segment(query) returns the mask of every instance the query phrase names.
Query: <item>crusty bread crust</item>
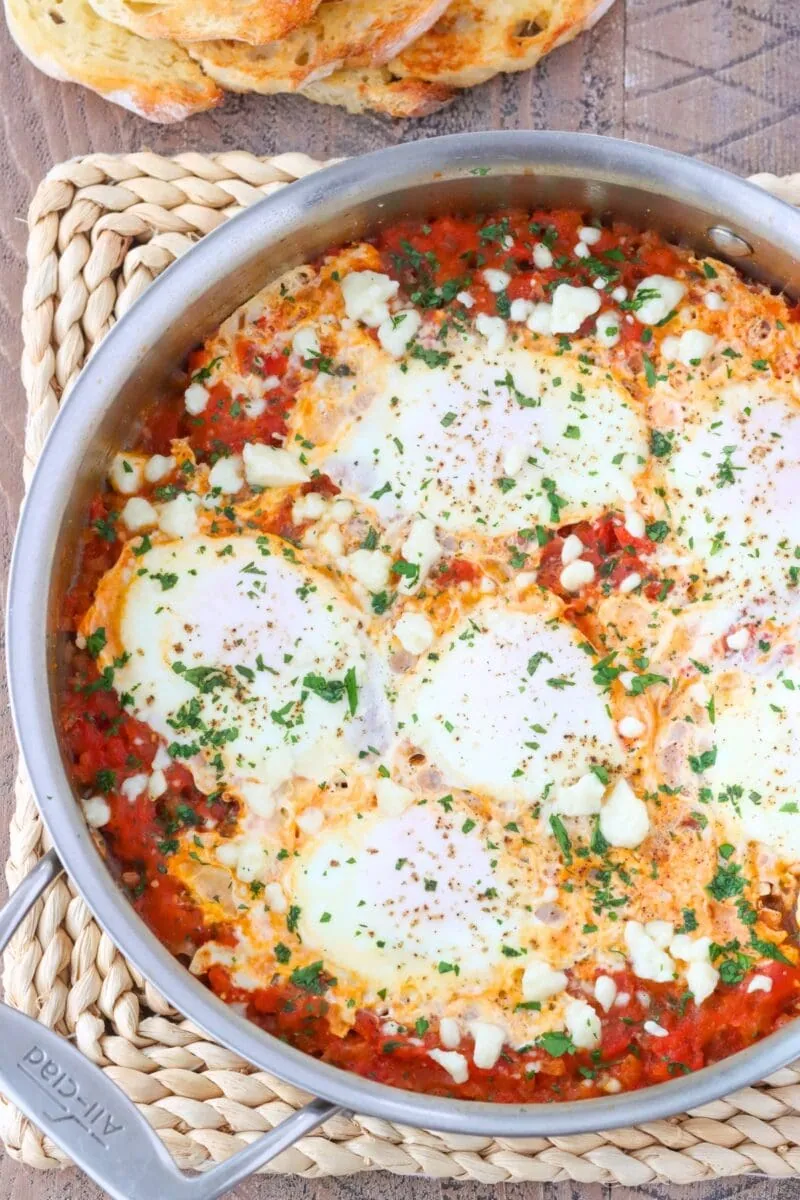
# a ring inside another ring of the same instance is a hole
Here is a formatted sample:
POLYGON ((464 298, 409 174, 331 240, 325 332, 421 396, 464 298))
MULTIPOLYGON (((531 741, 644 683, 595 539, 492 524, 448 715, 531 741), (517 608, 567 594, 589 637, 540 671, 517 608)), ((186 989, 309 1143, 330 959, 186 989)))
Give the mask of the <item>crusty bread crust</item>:
POLYGON ((371 111, 397 118, 413 118, 425 116, 441 108, 453 98, 454 92, 447 87, 411 78, 397 79, 385 67, 360 70, 341 70, 302 89, 302 94, 319 103, 338 105, 355 114, 371 111))
POLYGON ((80 83, 103 96, 154 122, 171 123, 216 106, 224 95, 217 85, 205 75, 180 46, 166 41, 146 41, 98 17, 84 0, 5 0, 6 20, 12 36, 24 54, 45 73, 59 80, 80 83))
POLYGON ((433 25, 448 6, 451 0, 325 0, 309 23, 293 31, 281 40, 264 46, 250 46, 235 41, 215 41, 187 44, 186 49, 208 75, 223 87, 232 91, 268 94, 293 91, 331 74, 342 66, 355 68, 382 66, 433 25))
POLYGON ((592 24, 610 5, 611 0, 538 0, 533 4, 528 0, 454 0, 436 25, 389 64, 392 71, 399 76, 408 76, 457 87, 467 87, 482 83, 497 73, 521 71, 532 67, 548 52, 570 40, 592 24))
POLYGON ((279 39, 296 27, 311 20, 321 0, 91 0, 92 6, 100 16, 145 38, 164 38, 186 43, 214 39, 231 39, 255 45, 265 44, 279 39))

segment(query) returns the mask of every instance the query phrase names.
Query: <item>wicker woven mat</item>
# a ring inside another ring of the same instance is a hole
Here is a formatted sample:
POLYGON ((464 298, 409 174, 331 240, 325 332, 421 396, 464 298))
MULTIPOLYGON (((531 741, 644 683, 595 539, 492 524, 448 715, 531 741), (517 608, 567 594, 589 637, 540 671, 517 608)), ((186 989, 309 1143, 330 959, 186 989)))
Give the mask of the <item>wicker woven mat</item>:
MULTIPOLYGON (((145 152, 123 156, 96 155, 57 166, 40 186, 29 213, 28 277, 24 294, 22 374, 28 401, 24 472, 31 472, 59 403, 93 348, 157 275, 202 236, 242 208, 320 166, 305 155, 293 153, 262 159, 239 151, 209 157, 194 153, 168 158, 145 152)), ((3 980, 7 1002, 73 1039, 140 1107, 182 1167, 200 1169, 227 1156, 289 1114, 305 1098, 293 1088, 219 1047, 174 1011, 118 952, 65 879, 60 879, 31 913, 6 954, 3 980)), ((509 1140, 432 1134, 362 1117, 337 1118, 275 1160, 266 1170, 319 1177, 379 1169, 485 1182, 573 1180, 634 1186, 657 1181, 684 1183, 751 1172, 786 1177, 800 1173, 800 1061, 756 1086, 678 1118, 597 1135, 509 1140)), ((44 843, 41 821, 26 781, 19 779, 11 827, 7 881, 13 888, 41 855, 44 843)), ((10 1155, 41 1169, 66 1165, 66 1157, 14 1107, 0 1100, 0 1131, 10 1155)), ((784 198, 800 204, 800 175, 784 178, 761 174, 755 180, 784 198)))

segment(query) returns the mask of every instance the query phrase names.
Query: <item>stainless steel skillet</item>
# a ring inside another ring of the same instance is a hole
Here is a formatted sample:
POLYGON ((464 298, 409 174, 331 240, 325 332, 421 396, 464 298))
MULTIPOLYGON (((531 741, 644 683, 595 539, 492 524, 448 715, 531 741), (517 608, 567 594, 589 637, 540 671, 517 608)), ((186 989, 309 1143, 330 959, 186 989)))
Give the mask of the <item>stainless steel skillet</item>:
POLYGON ((211 1198, 222 1193, 341 1108, 445 1132, 513 1137, 578 1133, 657 1119, 699 1105, 762 1077, 800 1054, 800 1021, 792 1023, 750 1049, 690 1076, 631 1094, 556 1105, 505 1105, 448 1100, 395 1090, 320 1063, 269 1036, 216 999, 155 940, 113 883, 93 843, 67 780, 52 714, 61 663, 58 616, 88 498, 104 474, 111 452, 135 430, 142 399, 158 392, 187 351, 241 302, 282 271, 398 216, 515 205, 578 206, 615 214, 706 252, 736 259, 741 269, 795 295, 800 294, 800 215, 779 201, 721 171, 656 149, 592 136, 545 132, 472 134, 408 144, 336 165, 267 199, 203 240, 155 283, 100 345, 61 410, 42 454, 23 509, 12 566, 8 613, 8 661, 14 719, 27 770, 55 847, 23 883, 0 916, 0 942, 5 942, 49 882, 65 869, 115 943, 172 1003, 218 1041, 319 1098, 231 1160, 198 1178, 181 1177, 143 1118, 110 1080, 61 1038, 16 1011, 0 1008, 0 1087, 113 1196, 136 1200, 158 1196, 211 1198))

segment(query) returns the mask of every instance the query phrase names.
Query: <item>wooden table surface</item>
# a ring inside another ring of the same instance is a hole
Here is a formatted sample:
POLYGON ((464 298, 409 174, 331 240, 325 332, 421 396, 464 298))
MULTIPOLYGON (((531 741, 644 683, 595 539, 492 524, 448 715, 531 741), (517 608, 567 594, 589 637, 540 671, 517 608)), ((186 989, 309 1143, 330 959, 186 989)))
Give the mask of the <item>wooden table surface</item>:
MULTIPOLYGON (((36 72, 17 51, 4 29, 0 35, 0 89, 4 137, 1 146, 0 351, 4 367, 0 392, 0 576, 6 572, 21 492, 20 474, 24 401, 18 375, 20 306, 24 272, 26 209, 38 181, 54 162, 92 151, 122 152, 147 147, 167 154, 189 149, 245 148, 260 154, 295 149, 322 157, 348 155, 417 137, 488 128, 554 128, 624 136, 700 157, 743 174, 766 170, 781 174, 800 169, 800 5, 797 0, 619 0, 593 32, 553 54, 536 72, 499 79, 465 94, 449 108, 420 122, 393 124, 381 117, 356 117, 295 98, 230 97, 222 108, 175 126, 154 126, 74 86, 57 84, 36 72)), ((486 1200, 495 1189, 480 1185, 401 1179, 382 1173, 337 1180, 257 1179, 237 1189, 239 1200, 384 1200, 486 1200)), ((26 1200, 95 1200, 103 1194, 75 1172, 37 1174, 6 1159, 0 1161, 0 1197, 26 1200)), ((800 1196, 800 1181, 722 1180, 685 1189, 652 1186, 642 1190, 658 1198, 783 1200, 800 1196)), ((599 1200, 610 1188, 565 1183, 556 1185, 514 1185, 513 1200, 599 1200)), ((11 798, 13 776, 13 743, 4 692, 0 696, 0 795, 11 798)), ((618 1191, 614 1200, 629 1200, 626 1191, 618 1191)))

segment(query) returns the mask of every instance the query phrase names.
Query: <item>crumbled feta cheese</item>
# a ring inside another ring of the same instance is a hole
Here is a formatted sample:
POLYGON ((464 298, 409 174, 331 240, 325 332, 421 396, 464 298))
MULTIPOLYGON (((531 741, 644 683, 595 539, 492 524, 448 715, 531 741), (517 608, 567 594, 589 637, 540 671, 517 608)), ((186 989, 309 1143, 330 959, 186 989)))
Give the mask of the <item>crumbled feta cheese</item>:
POLYGON ((244 404, 244 410, 247 417, 251 419, 256 419, 263 414, 266 410, 267 405, 266 398, 262 396, 247 400, 244 404))
POLYGON ((197 530, 198 524, 198 517, 197 510, 199 502, 198 496, 193 493, 181 493, 172 500, 159 506, 159 526, 163 533, 170 537, 185 538, 192 536, 197 530))
POLYGON ((461 1038, 461 1032, 459 1024, 455 1018, 449 1017, 445 1017, 440 1020, 439 1027, 439 1039, 442 1045, 446 1049, 454 1049, 460 1044, 461 1038))
POLYGON ((481 1069, 490 1069, 496 1064, 507 1036, 504 1028, 481 1020, 476 1020, 468 1023, 468 1031, 474 1040, 473 1059, 475 1066, 481 1069))
POLYGON ((489 316, 484 313, 479 313, 476 319, 475 325, 477 332, 486 339, 488 349, 492 352, 499 352, 505 345, 507 337, 507 325, 503 318, 496 316, 489 316))
POLYGON ((372 551, 362 548, 355 551, 347 556, 344 562, 345 567, 355 580, 372 593, 383 591, 389 580, 392 563, 391 556, 379 550, 372 551))
POLYGON ((634 298, 636 317, 642 324, 654 325, 665 319, 675 308, 685 293, 685 286, 674 278, 658 274, 646 278, 639 283, 634 293, 634 298))
POLYGON ((135 532, 154 527, 158 522, 158 514, 155 508, 146 499, 139 497, 130 497, 121 511, 121 520, 129 531, 135 532))
POLYGON ((414 794, 410 789, 398 784, 386 777, 378 777, 375 783, 375 792, 378 808, 381 813, 388 816, 399 816, 407 809, 414 800, 414 794))
POLYGON ((594 994, 597 1001, 606 1013, 610 1010, 617 996, 617 986, 614 980, 608 976, 601 975, 597 977, 594 987, 594 994))
POLYGON ((689 989, 692 993, 696 1004, 700 1004, 714 992, 720 977, 719 972, 708 962, 691 962, 685 973, 686 981, 689 989))
POLYGON ((166 792, 168 784, 164 770, 156 770, 151 773, 148 784, 148 793, 152 799, 157 799, 166 792))
POLYGON ((573 534, 569 534, 562 545, 561 556, 561 562, 564 567, 580 558, 585 548, 585 546, 577 535, 573 534))
POLYGON ((186 411, 193 416, 198 416, 202 414, 207 407, 210 397, 209 393, 201 382, 191 383, 184 393, 184 400, 186 411))
POLYGON ((441 1066, 450 1076, 456 1084, 465 1083, 469 1077, 469 1070, 467 1060, 463 1055, 455 1051, 434 1049, 428 1051, 428 1055, 441 1066))
POLYGON ((218 489, 222 493, 228 495, 236 494, 244 485, 244 478, 242 472, 242 458, 238 455, 229 455, 218 460, 211 469, 209 476, 209 483, 212 490, 218 489))
POLYGON ((654 1037, 661 1038, 669 1036, 668 1031, 654 1021, 652 1020, 646 1020, 643 1025, 644 1032, 654 1037))
POLYGON ((559 578, 560 585, 566 590, 572 592, 577 592, 592 582, 595 576, 595 568, 591 563, 583 560, 576 560, 562 569, 559 578))
POLYGON ((661 345, 661 354, 665 361, 669 363, 673 363, 677 361, 680 348, 680 337, 670 335, 663 338, 661 345))
POLYGON ((406 309, 389 316, 378 328, 378 341, 388 353, 397 358, 401 357, 421 326, 422 320, 418 312, 413 309, 406 309))
POLYGON ((519 443, 514 443, 505 450, 502 465, 505 477, 513 477, 520 471, 526 460, 527 455, 524 446, 519 443))
POLYGON ((286 897, 280 884, 276 882, 270 882, 266 884, 264 891, 265 902, 270 910, 276 913, 284 913, 288 910, 288 905, 286 897))
POLYGON ((304 833, 310 836, 317 834, 322 828, 324 821, 324 815, 322 810, 315 806, 310 806, 297 815, 296 822, 299 829, 304 833))
POLYGON ((586 244, 580 241, 573 248, 574 256, 580 259, 584 259, 590 256, 591 252, 586 244))
POLYGON ((537 334, 548 335, 553 332, 552 325, 552 316, 553 310, 551 304, 546 302, 540 302, 535 304, 531 313, 526 322, 528 329, 537 334))
POLYGON ((412 654, 419 655, 429 648, 433 641, 434 635, 433 627, 428 619, 423 613, 411 612, 405 612, 399 619, 394 628, 394 633, 404 650, 412 654))
POLYGON ((635 739, 641 736, 645 731, 646 727, 644 723, 634 716, 629 715, 622 718, 618 723, 617 727, 618 731, 623 738, 630 739, 635 739))
POLYGON ((149 775, 141 773, 130 777, 121 784, 120 790, 128 802, 132 803, 144 792, 148 785, 149 775))
POLYGON ((528 1003, 536 1002, 540 1003, 565 990, 568 980, 567 975, 562 971, 552 968, 546 961, 530 954, 522 976, 521 987, 523 1000, 528 1003))
POLYGON ((412 592, 424 581, 433 565, 441 557, 442 551, 436 537, 435 525, 426 518, 420 517, 413 521, 409 533, 402 546, 402 556, 404 561, 417 565, 419 569, 416 579, 403 577, 400 587, 401 591, 412 592))
POLYGON ((666 949, 670 944, 673 937, 674 927, 671 922, 664 920, 651 920, 645 924, 644 928, 646 933, 659 949, 666 949))
POLYGON ((632 572, 623 579, 619 585, 619 591, 623 594, 630 593, 640 586, 642 582, 642 577, 640 573, 636 572, 632 572))
POLYGON ((271 785, 251 780, 245 780, 240 784, 239 789, 241 795, 248 808, 257 816, 267 818, 274 815, 276 808, 276 803, 274 790, 271 785))
POLYGON ((164 744, 160 742, 152 761, 152 766, 153 770, 166 770, 171 766, 172 760, 164 744))
POLYGON ((519 572, 514 579, 514 585, 517 591, 522 591, 536 583, 537 576, 535 572, 519 572))
POLYGON ((521 298, 517 298, 510 303, 509 316, 512 321, 522 323, 526 322, 531 315, 535 307, 532 301, 521 298))
POLYGON ((467 292, 464 291, 457 293, 456 298, 465 308, 472 308, 475 302, 473 297, 467 292))
POLYGON ((327 509, 327 502, 321 494, 316 492, 310 492, 299 497, 295 502, 292 508, 292 522, 297 525, 301 524, 307 521, 314 521, 319 519, 327 509))
POLYGON ((171 473, 177 465, 176 460, 173 456, 166 456, 157 454, 150 457, 144 465, 144 478, 149 483, 158 483, 171 473))
POLYGON ((552 300, 552 333, 575 333, 587 318, 595 314, 600 307, 601 301, 597 291, 590 287, 574 287, 569 284, 560 284, 554 290, 552 300))
POLYGON ((305 361, 313 359, 321 354, 321 347, 316 330, 311 326, 306 325, 296 329, 292 339, 292 351, 305 361))
POLYGON ((602 230, 593 226, 582 226, 578 231, 579 238, 588 246, 594 245, 602 238, 602 230))
POLYGON ((633 849, 640 845, 649 832, 650 824, 647 806, 634 792, 625 779, 618 779, 600 812, 600 830, 607 842, 614 847, 633 849))
POLYGON ((506 289, 511 280, 511 276, 505 271, 492 268, 485 268, 482 273, 487 286, 492 293, 498 294, 506 289))
POLYGON ((760 991, 767 993, 772 990, 773 982, 771 977, 761 974, 754 974, 751 978, 748 984, 747 993, 750 994, 760 991))
POLYGON ((244 473, 249 484, 264 487, 285 487, 307 481, 308 474, 304 466, 288 450, 260 443, 246 443, 243 449, 244 473))
POLYGON ((698 364, 713 351, 716 344, 716 338, 700 330, 692 329, 683 332, 679 338, 677 352, 675 356, 679 362, 687 366, 693 366, 698 364))
POLYGON ((601 801, 605 791, 605 786, 594 772, 588 772, 572 785, 561 786, 558 790, 553 807, 554 811, 567 816, 578 816, 591 815, 600 812, 601 801))
POLYGON ((726 637, 726 644, 728 648, 735 651, 744 650, 750 642, 750 631, 744 626, 726 637))
POLYGON ((639 513, 631 509, 626 509, 624 516, 624 526, 627 532, 634 538, 641 538, 645 536, 646 527, 644 517, 639 513))
POLYGON ((333 520, 340 524, 342 524, 349 520, 353 513, 354 509, 352 501, 343 498, 339 498, 333 501, 331 512, 331 516, 333 520))
POLYGON ((704 300, 706 307, 712 311, 724 311, 728 309, 728 304, 724 298, 717 292, 711 291, 705 294, 704 300))
POLYGON ((237 877, 241 882, 250 883, 262 876, 265 870, 266 865, 264 849, 261 844, 255 841, 245 841, 240 844, 237 863, 235 868, 237 877))
POLYGON ((93 828, 100 828, 107 824, 111 817, 111 810, 104 796, 97 795, 81 801, 81 805, 87 824, 93 828))
POLYGON ((597 277, 592 281, 592 285, 596 290, 601 291, 605 290, 608 282, 601 277, 597 277))
POLYGON ((710 958, 711 939, 704 936, 693 938, 685 934, 676 934, 669 942, 669 953, 673 958, 686 962, 708 962, 710 958))
POLYGON ((601 1026, 599 1018, 593 1007, 585 1001, 580 999, 570 998, 565 1008, 565 1024, 572 1041, 577 1048, 589 1050, 595 1049, 599 1045, 601 1036, 601 1026))
POLYGON ((319 537, 317 543, 322 550, 333 558, 338 558, 343 554, 344 548, 344 541, 340 529, 334 525, 324 530, 324 531, 319 537))
POLYGON ((595 329, 597 339, 600 344, 608 348, 615 346, 620 341, 620 331, 621 319, 618 314, 610 310, 606 310, 597 316, 595 329))
POLYGON ((675 979, 675 964, 665 950, 658 947, 638 921, 628 921, 625 926, 624 935, 634 974, 639 978, 659 982, 666 982, 675 979))
POLYGON ((622 303, 627 298, 628 292, 624 286, 619 285, 612 290, 611 295, 612 299, 617 303, 622 303))
POLYGON ((534 245, 533 252, 533 262, 536 267, 541 270, 545 270, 551 268, 553 264, 553 256, 551 250, 543 243, 539 242, 534 245))
POLYGON ((143 479, 143 459, 139 456, 118 453, 113 458, 108 475, 109 481, 113 489, 118 493, 124 495, 133 495, 141 488, 143 479))
POLYGON ((359 272, 351 272, 340 282, 347 316, 363 323, 372 328, 378 328, 389 316, 387 301, 395 297, 400 284, 384 274, 367 270, 359 272))

